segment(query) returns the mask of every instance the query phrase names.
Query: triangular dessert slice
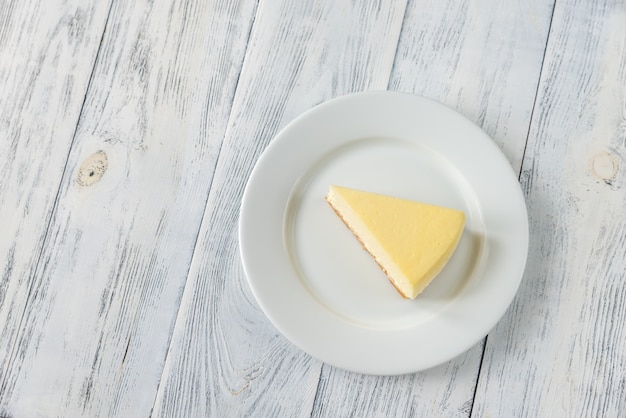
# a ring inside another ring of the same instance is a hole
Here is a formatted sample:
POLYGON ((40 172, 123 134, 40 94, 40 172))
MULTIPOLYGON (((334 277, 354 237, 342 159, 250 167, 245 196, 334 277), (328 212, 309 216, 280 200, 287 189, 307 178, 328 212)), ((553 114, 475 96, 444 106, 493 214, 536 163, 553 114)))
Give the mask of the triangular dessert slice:
POLYGON ((465 223, 465 214, 461 211, 384 195, 332 185, 326 199, 331 206, 364 247, 373 257, 402 296, 413 300, 441 271, 452 255, 461 237, 465 223))

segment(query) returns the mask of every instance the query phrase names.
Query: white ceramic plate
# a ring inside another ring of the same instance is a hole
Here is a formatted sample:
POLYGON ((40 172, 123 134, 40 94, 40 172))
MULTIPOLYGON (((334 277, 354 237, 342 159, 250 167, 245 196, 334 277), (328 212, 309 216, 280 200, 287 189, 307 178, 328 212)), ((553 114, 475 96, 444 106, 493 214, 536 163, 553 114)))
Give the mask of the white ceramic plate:
POLYGON ((296 119, 279 133, 260 158, 248 182, 241 207, 239 236, 242 260, 252 292, 270 321, 294 344, 318 359, 343 369, 370 374, 402 374, 426 369, 448 361, 471 347, 486 335, 502 316, 516 293, 526 262, 528 243, 528 224, 525 203, 516 176, 500 150, 481 129, 451 109, 422 97, 390 92, 368 92, 341 97, 317 106, 296 119), (401 298, 378 267, 323 199, 331 183, 461 209, 467 214, 467 224, 459 246, 447 266, 422 294, 412 301, 401 298))

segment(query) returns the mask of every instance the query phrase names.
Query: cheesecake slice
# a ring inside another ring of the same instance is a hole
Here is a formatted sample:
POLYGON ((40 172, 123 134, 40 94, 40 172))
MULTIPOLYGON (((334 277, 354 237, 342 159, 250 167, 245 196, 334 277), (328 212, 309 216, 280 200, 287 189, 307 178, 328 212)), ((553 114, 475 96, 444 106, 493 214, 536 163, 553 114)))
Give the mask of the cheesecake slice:
POLYGON ((325 199, 375 260, 401 295, 406 298, 413 299, 440 273, 454 252, 464 229, 466 215, 462 211, 354 189, 332 185, 325 199))

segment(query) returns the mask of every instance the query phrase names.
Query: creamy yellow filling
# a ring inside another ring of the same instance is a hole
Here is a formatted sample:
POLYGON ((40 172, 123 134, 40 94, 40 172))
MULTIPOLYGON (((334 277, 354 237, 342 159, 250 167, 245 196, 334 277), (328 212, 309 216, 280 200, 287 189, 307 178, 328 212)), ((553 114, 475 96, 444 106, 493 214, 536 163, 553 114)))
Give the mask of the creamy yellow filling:
POLYGON ((384 195, 336 186, 331 186, 326 199, 367 250, 386 273, 390 280, 404 297, 414 299, 438 275, 449 260, 458 244, 464 228, 465 214, 461 211, 384 195))

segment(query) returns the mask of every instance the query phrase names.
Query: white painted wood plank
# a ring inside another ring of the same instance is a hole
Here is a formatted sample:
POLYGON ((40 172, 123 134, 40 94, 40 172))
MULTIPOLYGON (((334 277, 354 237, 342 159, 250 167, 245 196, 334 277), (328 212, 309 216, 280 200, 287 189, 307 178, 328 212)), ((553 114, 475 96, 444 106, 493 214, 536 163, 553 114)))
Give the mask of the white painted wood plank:
POLYGON ((335 1, 300 2, 267 0, 260 3, 226 135, 181 307, 154 411, 155 416, 309 416, 317 388, 321 364, 288 343, 268 321, 258 307, 246 283, 239 256, 237 233, 238 211, 245 184, 254 164, 277 130, 313 105, 337 95, 370 89, 384 89, 387 85, 404 11, 403 2, 335 1))
POLYGON ((580 2, 564 0, 557 2, 526 156, 523 162, 522 179, 526 194, 531 224, 531 243, 528 266, 522 286, 514 304, 505 319, 489 337, 475 404, 475 416, 523 416, 614 417, 623 416, 626 408, 626 286, 626 129, 626 9, 623 2, 612 1, 580 2))
POLYGON ((312 416, 318 417, 337 416, 407 417, 450 416, 469 416, 472 404, 472 399, 483 345, 480 344, 454 360, 424 372, 397 376, 371 376, 351 373, 325 366, 323 370, 314 409, 312 416))
POLYGON ((31 338, 28 326, 30 305, 38 296, 36 291, 47 279, 33 277, 39 257, 68 154, 71 145, 110 6, 109 1, 9 1, 0 2, 0 174, 0 302, 0 415, 4 416, 24 354, 20 347, 31 338))
POLYGON ((21 338, 10 348, 22 358, 21 364, 9 363, 7 380, 13 383, 10 391, 4 393, 4 413, 17 416, 144 416, 151 412, 218 153, 223 137, 256 6, 255 2, 152 1, 114 2, 84 108, 41 259, 26 304, 26 314, 20 326, 21 338))
MULTIPOLYGON (((551 4, 541 1, 502 2, 497 0, 485 0, 465 2, 431 0, 409 2, 390 83, 390 89, 423 95, 449 105, 480 125, 489 133, 503 150, 515 169, 519 169, 529 126, 552 11, 551 4)), ((393 377, 360 376, 327 367, 323 369, 320 386, 315 405, 314 416, 469 416, 483 348, 482 342, 461 356, 439 367, 409 376, 393 377)))
POLYGON ((411 8, 404 26, 396 62, 390 83, 390 89, 410 92, 432 98, 455 109, 483 128, 503 150, 515 171, 519 172, 529 127, 554 1, 515 1, 475 0, 460 3, 455 1, 420 0, 410 3, 411 8))

